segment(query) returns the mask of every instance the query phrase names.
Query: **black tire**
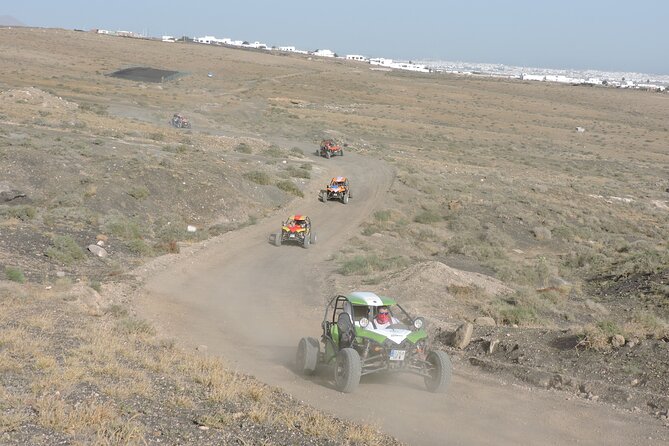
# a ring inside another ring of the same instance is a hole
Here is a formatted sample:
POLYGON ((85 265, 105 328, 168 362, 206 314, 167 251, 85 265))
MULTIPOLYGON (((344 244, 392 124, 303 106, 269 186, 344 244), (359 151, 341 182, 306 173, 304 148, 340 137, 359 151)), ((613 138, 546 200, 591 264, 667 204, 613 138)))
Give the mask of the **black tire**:
POLYGON ((282 233, 280 232, 276 234, 275 233, 275 237, 274 242, 275 246, 281 246, 282 240, 282 233))
POLYGON ((424 378, 425 384, 428 391, 436 393, 445 391, 450 382, 452 374, 452 365, 449 356, 445 352, 437 350, 429 352, 427 357, 427 361, 430 365, 428 372, 430 376, 424 378))
POLYGON ((331 154, 329 150, 325 152, 325 156, 328 160, 329 159, 331 158, 331 154))
POLYGON ((340 151, 340 156, 343 156, 344 154, 344 152, 342 148, 340 151))
POLYGON ((325 203, 326 203, 328 199, 327 198, 327 192, 322 192, 320 196, 320 200, 325 203))
POLYGON ((308 249, 310 245, 310 236, 306 235, 305 236, 303 240, 303 247, 306 249, 308 249))
POLYGON ((313 233, 311 233, 310 236, 310 243, 312 244, 316 244, 317 240, 317 235, 313 233))
POLYGON ((344 348, 337 353, 334 369, 334 379, 336 389, 343 393, 351 393, 358 387, 360 380, 362 368, 361 361, 358 352, 351 348, 344 348))
POLYGON ((319 353, 319 344, 317 340, 308 336, 307 338, 303 338, 299 341, 296 357, 296 367, 299 372, 305 375, 312 375, 315 373, 317 365, 319 353))
POLYGON ((348 204, 349 200, 349 194, 347 193, 345 193, 342 198, 342 202, 345 204, 348 204))

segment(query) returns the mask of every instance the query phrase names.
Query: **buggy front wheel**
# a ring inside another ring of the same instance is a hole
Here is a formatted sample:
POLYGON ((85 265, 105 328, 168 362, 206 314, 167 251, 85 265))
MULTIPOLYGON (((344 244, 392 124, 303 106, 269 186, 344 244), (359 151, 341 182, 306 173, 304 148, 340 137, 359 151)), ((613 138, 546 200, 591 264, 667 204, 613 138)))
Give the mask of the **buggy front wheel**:
POLYGON ((282 232, 281 234, 280 232, 275 234, 274 242, 275 246, 281 246, 282 240, 282 232))
POLYGON ((362 368, 360 357, 357 351, 351 348, 344 348, 337 353, 334 369, 334 377, 336 389, 344 393, 351 393, 358 387, 360 380, 362 368))

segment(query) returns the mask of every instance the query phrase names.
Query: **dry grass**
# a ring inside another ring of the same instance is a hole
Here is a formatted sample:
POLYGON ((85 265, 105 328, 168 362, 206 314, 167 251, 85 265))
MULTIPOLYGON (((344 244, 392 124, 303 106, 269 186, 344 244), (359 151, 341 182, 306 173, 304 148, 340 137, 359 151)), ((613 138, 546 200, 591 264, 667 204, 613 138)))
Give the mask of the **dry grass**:
MULTIPOLYGON (((84 310, 43 289, 4 282, 0 289, 5 298, 0 303, 0 427, 7 432, 18 432, 32 424, 55 438, 66 439, 73 444, 116 444, 131 445, 143 443, 152 431, 166 429, 175 420, 192 425, 192 420, 226 435, 237 428, 240 417, 256 426, 275 426, 306 438, 336 439, 341 444, 366 444, 374 429, 345 423, 289 400, 282 393, 246 376, 227 370, 222 359, 183 351, 170 342, 157 337, 146 322, 129 318, 124 311, 108 311, 101 317, 90 317, 84 310), (146 415, 160 411, 164 426, 154 426, 155 420, 146 415)), ((239 431, 238 437, 255 444, 255 440, 239 431)))

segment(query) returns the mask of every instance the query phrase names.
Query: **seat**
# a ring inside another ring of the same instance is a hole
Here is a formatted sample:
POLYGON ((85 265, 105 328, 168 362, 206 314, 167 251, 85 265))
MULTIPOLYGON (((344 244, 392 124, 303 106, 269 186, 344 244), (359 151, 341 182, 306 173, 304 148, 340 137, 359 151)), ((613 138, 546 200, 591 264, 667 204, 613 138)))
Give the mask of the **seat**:
POLYGON ((346 348, 351 346, 355 337, 355 331, 354 326, 351 320, 351 315, 345 312, 341 312, 338 318, 337 324, 339 335, 339 341, 338 341, 340 349, 346 348))

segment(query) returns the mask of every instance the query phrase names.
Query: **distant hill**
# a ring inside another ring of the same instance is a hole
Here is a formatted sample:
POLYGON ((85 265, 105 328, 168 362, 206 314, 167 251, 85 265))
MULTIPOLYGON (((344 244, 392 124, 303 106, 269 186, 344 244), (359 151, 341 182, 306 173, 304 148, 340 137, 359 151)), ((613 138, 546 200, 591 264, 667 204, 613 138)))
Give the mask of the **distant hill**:
POLYGON ((25 24, 19 21, 13 17, 8 15, 0 15, 0 26, 26 26, 25 24))

